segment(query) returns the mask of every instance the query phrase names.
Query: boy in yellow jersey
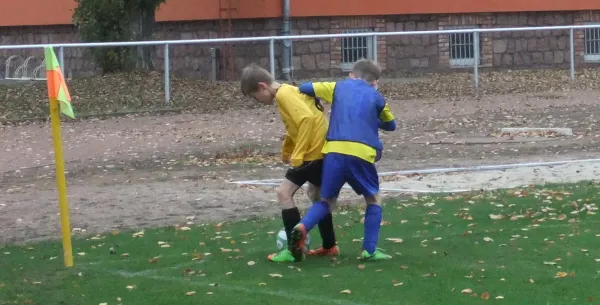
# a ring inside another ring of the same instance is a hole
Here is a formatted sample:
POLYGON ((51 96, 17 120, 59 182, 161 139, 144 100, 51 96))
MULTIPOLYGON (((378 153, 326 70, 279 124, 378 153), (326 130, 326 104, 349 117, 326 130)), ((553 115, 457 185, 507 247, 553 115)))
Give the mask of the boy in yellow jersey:
POLYGON ((321 201, 314 203, 301 221, 292 231, 290 250, 298 262, 304 258, 304 246, 307 233, 332 210, 343 184, 347 183, 360 195, 364 196, 367 205, 365 215, 363 249, 361 256, 363 260, 377 260, 392 258, 377 248, 382 213, 382 209, 378 201, 379 183, 378 174, 374 164, 380 157, 383 148, 378 133, 378 129, 393 131, 396 127, 394 118, 384 98, 376 89, 381 73, 380 68, 371 60, 359 60, 355 64, 349 78, 338 82, 304 83, 299 88, 301 92, 332 104, 327 141, 323 148, 324 156, 321 201))
MULTIPOLYGON (((323 112, 323 108, 318 99, 300 93, 297 87, 276 82, 273 76, 264 69, 252 64, 243 69, 241 79, 241 91, 246 96, 251 96, 258 101, 267 104, 275 103, 280 113, 287 132, 281 151, 281 158, 284 163, 291 163, 291 168, 286 172, 284 181, 280 185, 277 191, 278 200, 282 208, 282 217, 289 244, 291 231, 300 220, 300 213, 293 200, 294 193, 304 184, 308 182, 308 195, 312 202, 318 202, 322 176, 323 155, 321 151, 325 142, 325 136, 327 132, 327 120, 323 112)), ((320 248, 310 251, 308 255, 321 256, 336 256, 340 254, 336 242, 331 213, 326 213, 318 224, 323 242, 320 248)), ((268 260, 276 262, 294 262, 295 260, 288 248, 276 253, 269 255, 268 260)))

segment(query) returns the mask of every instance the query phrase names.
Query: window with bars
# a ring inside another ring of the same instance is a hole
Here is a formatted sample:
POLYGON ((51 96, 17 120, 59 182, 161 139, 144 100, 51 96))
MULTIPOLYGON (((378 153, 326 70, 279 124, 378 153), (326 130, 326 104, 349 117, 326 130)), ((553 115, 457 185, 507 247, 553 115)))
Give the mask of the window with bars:
MULTIPOLYGON (((353 64, 359 59, 364 58, 372 59, 372 55, 373 41, 372 37, 350 37, 346 38, 342 38, 341 43, 341 47, 342 57, 341 66, 342 70, 347 71, 351 70, 353 64)), ((343 32, 346 33, 361 33, 372 32, 372 29, 353 29, 343 32)))
POLYGON ((600 61, 600 24, 598 28, 594 28, 584 29, 584 61, 600 61))
POLYGON ((450 65, 454 67, 464 67, 473 66, 475 62, 475 37, 476 33, 452 33, 449 37, 450 65))

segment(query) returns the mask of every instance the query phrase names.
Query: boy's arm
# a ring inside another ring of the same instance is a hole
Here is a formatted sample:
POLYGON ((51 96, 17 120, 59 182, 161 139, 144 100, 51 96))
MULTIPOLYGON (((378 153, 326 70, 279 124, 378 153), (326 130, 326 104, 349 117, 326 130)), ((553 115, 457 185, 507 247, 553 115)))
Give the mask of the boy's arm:
POLYGON ((314 129, 316 118, 307 104, 297 99, 292 98, 290 99, 282 99, 279 104, 283 111, 289 114, 294 126, 298 126, 298 132, 294 146, 291 151, 290 162, 293 167, 297 167, 302 165, 304 161, 304 157, 309 147, 312 137, 315 136, 314 129))
POLYGON ((297 138, 297 142, 291 156, 290 161, 292 167, 297 167, 302 165, 304 161, 304 157, 309 147, 310 139, 315 136, 314 131, 315 121, 316 117, 311 113, 308 115, 297 118, 299 119, 298 125, 299 127, 297 138))
POLYGON ((380 103, 384 105, 379 118, 379 128, 386 131, 393 131, 396 129, 396 125, 395 118, 383 96, 380 96, 380 103))
POLYGON ((309 83, 304 83, 299 86, 299 89, 301 93, 317 98, 321 99, 331 104, 333 101, 333 96, 336 83, 334 82, 313 82, 315 83, 307 82, 309 83))
POLYGON ((292 153, 294 149, 294 143, 291 139, 287 133, 283 141, 281 151, 281 158, 283 162, 288 163, 290 160, 292 153))

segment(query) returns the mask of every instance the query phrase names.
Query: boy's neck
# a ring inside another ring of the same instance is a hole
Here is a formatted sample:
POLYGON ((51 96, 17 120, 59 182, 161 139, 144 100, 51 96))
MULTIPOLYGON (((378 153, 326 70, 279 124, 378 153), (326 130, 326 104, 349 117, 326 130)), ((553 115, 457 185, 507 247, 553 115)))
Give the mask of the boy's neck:
POLYGON ((278 90, 281 87, 281 83, 274 81, 274 83, 273 81, 269 87, 269 91, 275 96, 278 90))
POLYGON ((281 85, 282 84, 276 81, 275 81, 271 83, 270 88, 276 90, 278 90, 281 85))

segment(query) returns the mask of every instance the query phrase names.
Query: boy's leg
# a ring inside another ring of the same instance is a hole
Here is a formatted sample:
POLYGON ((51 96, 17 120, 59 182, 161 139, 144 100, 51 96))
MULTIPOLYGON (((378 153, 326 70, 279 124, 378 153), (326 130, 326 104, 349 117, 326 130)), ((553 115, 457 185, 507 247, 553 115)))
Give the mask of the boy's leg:
MULTIPOLYGON (((308 255, 338 255, 339 251, 336 246, 336 242, 331 211, 331 205, 330 207, 330 211, 318 224, 319 229, 322 240, 322 247, 309 251, 308 255)), ((307 170, 308 187, 307 194, 312 204, 313 203, 320 201, 320 195, 322 182, 323 164, 323 159, 312 161, 311 166, 307 170)))
MULTIPOLYGON (((301 217, 299 209, 296 206, 294 202, 293 197, 296 192, 307 180, 303 166, 297 169, 291 169, 287 171, 284 179, 277 190, 277 194, 278 200, 282 209, 281 213, 285 232, 289 244, 291 237, 291 232, 296 224, 300 221, 301 217)), ((276 262, 295 262, 294 258, 289 250, 287 248, 279 252, 268 255, 268 260, 276 262)))
POLYGON ((331 212, 328 202, 336 198, 345 182, 344 177, 344 159, 339 154, 331 153, 326 155, 323 161, 323 167, 321 193, 322 200, 313 204, 299 223, 292 232, 290 248, 296 260, 302 260, 304 256, 305 242, 307 233, 331 212))
POLYGON ((362 258, 369 260, 378 260, 392 258, 377 249, 380 228, 382 217, 382 208, 378 200, 379 184, 379 177, 375 165, 361 159, 353 157, 348 158, 352 158, 348 163, 348 182, 353 189, 359 194, 364 196, 367 205, 365 215, 363 249, 362 258))
MULTIPOLYGON (((336 241, 331 210, 318 224, 319 230, 322 240, 322 246, 316 249, 308 251, 308 256, 335 256, 339 255, 339 249, 336 244, 336 241)), ((318 202, 320 198, 320 187, 310 182, 309 181, 307 194, 311 202, 318 202)))

